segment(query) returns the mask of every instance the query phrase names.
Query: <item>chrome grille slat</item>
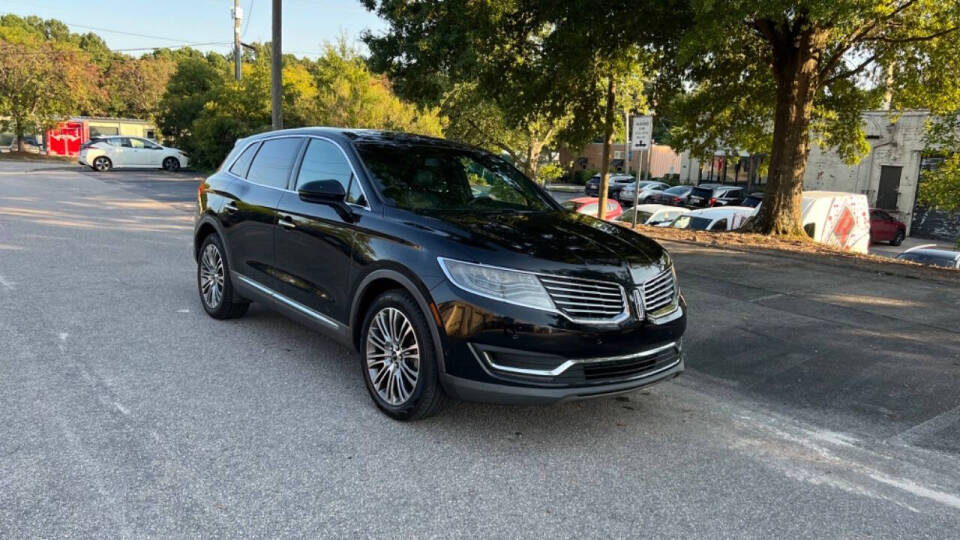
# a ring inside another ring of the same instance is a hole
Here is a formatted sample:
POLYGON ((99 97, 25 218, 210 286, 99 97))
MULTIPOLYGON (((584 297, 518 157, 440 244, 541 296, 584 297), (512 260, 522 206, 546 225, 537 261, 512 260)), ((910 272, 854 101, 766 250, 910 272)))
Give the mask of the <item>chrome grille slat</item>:
MULTIPOLYGON (((544 285, 547 289, 551 291, 552 296, 577 297, 582 297, 585 293, 585 291, 578 289, 572 289, 548 285, 544 285), (574 292, 578 294, 573 295, 553 292, 554 291, 561 291, 574 292)), ((618 292, 614 293, 589 291, 591 293, 600 296, 614 297, 619 298, 621 294, 618 292)))
POLYGON ((676 285, 674 275, 672 269, 668 270, 653 278, 644 283, 641 289, 643 302, 645 310, 649 313, 656 312, 674 303, 676 296, 676 285))
POLYGON ((601 322, 618 318, 626 312, 626 300, 622 287, 615 283, 601 282, 577 278, 569 278, 552 275, 548 276, 540 275, 539 279, 557 308, 568 317, 579 320, 601 322))

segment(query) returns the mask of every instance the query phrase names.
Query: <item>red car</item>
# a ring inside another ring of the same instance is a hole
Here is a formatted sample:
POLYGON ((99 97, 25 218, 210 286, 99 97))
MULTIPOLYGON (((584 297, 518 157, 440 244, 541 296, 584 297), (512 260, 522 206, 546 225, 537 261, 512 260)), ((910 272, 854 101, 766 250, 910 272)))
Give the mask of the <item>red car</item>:
POLYGON ((900 246, 906 235, 906 225, 892 216, 886 211, 878 209, 871 209, 870 214, 870 239, 872 243, 887 242, 894 246, 900 246))
MULTIPOLYGON (((561 204, 569 210, 588 215, 597 216, 599 199, 596 197, 579 197, 567 201, 561 204)), ((616 200, 608 199, 607 203, 606 220, 615 220, 621 216, 623 212, 621 205, 616 200)))

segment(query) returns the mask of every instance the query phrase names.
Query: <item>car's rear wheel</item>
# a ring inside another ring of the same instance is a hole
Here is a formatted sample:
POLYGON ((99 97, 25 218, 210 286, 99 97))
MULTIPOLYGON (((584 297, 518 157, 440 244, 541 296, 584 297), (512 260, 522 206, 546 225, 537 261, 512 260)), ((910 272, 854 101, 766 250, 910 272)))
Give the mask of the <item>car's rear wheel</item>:
POLYGON ((163 168, 170 172, 177 172, 180 168, 180 163, 178 159, 173 157, 168 157, 163 160, 163 168))
POLYGON ((902 230, 898 230, 896 233, 894 238, 890 241, 890 245, 895 246, 900 246, 905 238, 905 232, 902 230))
POLYGON ((94 170, 101 172, 106 172, 112 170, 112 161, 108 158, 104 156, 100 156, 95 158, 93 162, 93 166, 94 170))
POLYGON ((386 415, 398 420, 414 420, 424 418, 436 413, 444 402, 444 395, 438 379, 438 365, 431 333, 425 316, 413 298, 406 291, 394 290, 386 293, 375 300, 366 314, 362 328, 360 345, 361 367, 367 389, 375 403, 386 415))
POLYGON ((229 268, 222 243, 216 234, 211 234, 206 237, 201 245, 198 258, 198 288, 204 309, 212 317, 218 319, 226 319, 239 317, 245 314, 249 306, 249 302, 238 297, 235 293, 230 277, 229 268))

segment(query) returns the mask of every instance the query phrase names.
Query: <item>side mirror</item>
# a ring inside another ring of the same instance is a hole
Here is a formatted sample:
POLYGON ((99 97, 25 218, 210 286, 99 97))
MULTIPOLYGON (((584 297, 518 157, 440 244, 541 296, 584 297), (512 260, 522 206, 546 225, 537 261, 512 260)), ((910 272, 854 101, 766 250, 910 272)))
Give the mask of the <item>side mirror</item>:
POLYGON ((345 190, 339 181, 330 179, 332 180, 315 180, 304 183, 298 189, 298 194, 301 199, 307 202, 338 205, 344 203, 346 196, 345 190))

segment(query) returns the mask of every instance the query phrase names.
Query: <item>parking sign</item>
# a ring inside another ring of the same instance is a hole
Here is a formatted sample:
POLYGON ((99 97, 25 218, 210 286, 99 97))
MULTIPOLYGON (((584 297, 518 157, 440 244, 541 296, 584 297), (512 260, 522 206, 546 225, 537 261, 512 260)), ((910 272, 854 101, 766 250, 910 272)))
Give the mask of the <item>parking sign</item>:
POLYGON ((651 146, 653 120, 652 116, 644 115, 633 117, 631 140, 631 150, 649 150, 651 146))

